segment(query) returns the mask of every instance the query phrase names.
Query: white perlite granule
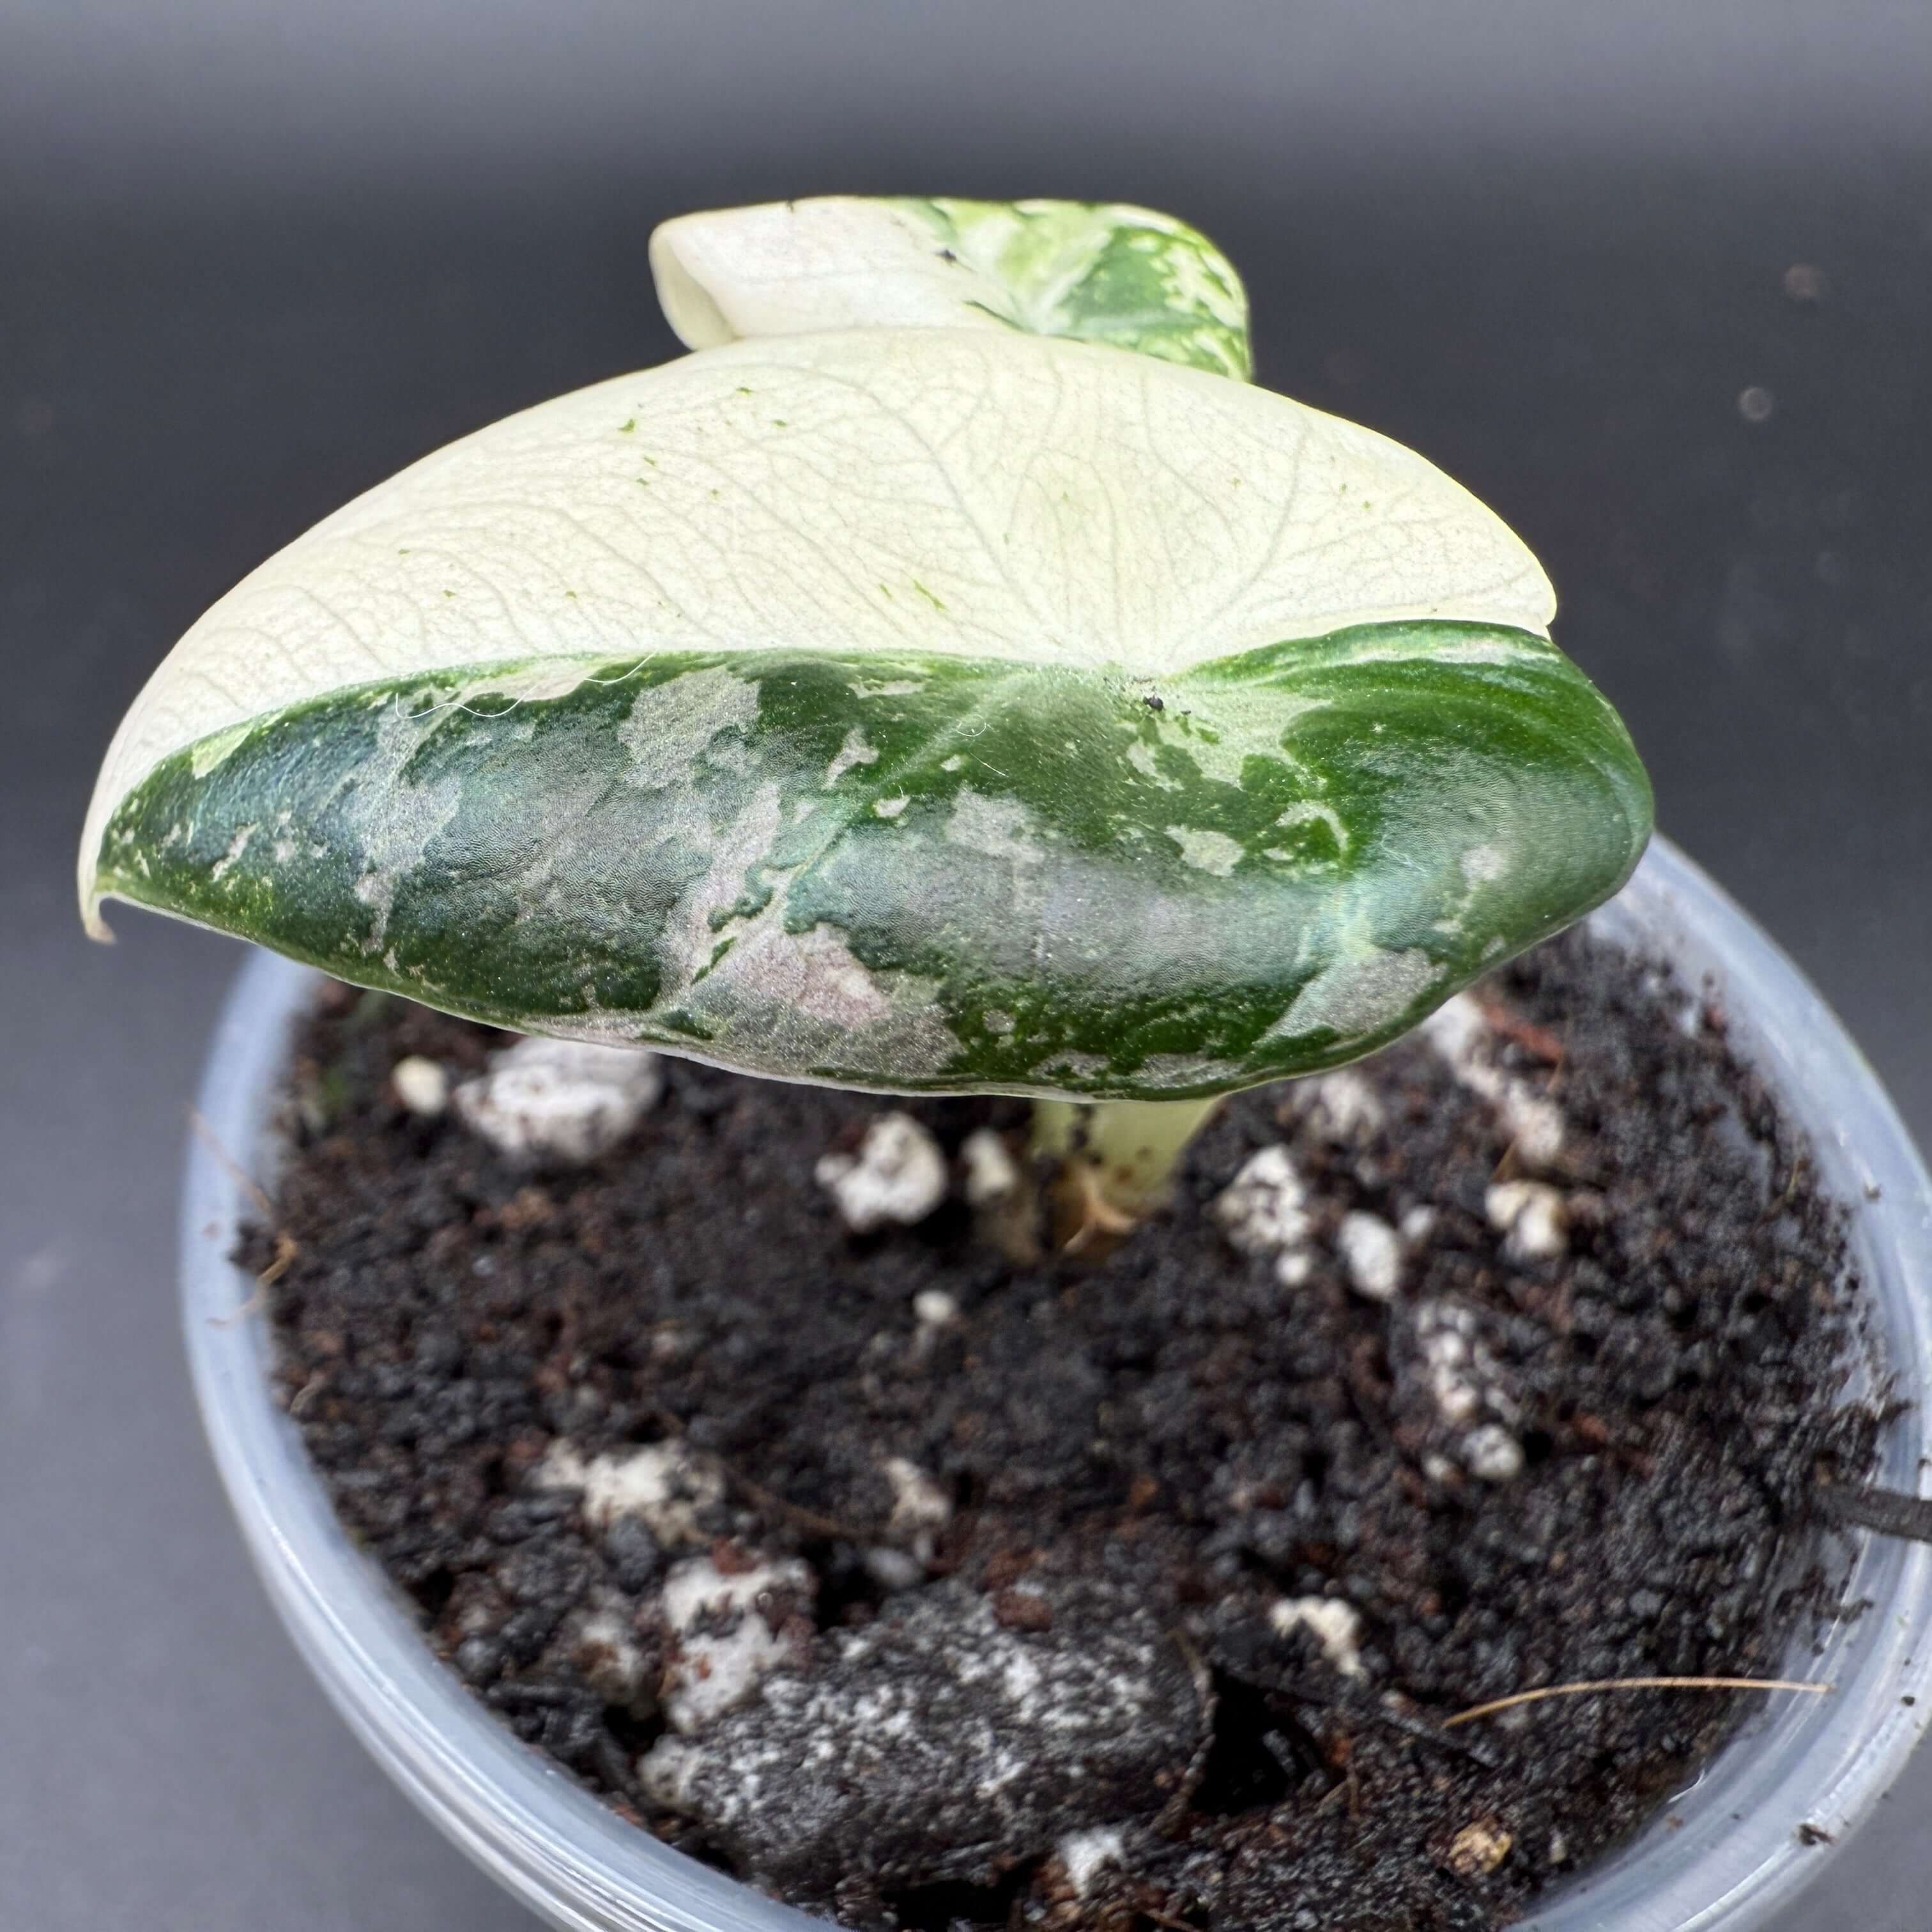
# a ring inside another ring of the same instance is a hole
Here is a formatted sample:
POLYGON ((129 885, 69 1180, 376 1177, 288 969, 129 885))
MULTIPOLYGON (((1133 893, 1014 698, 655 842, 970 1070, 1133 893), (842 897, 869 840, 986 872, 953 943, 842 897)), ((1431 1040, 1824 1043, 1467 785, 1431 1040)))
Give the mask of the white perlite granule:
POLYGON ((1465 992, 1453 997, 1423 1023, 1422 1033, 1446 1060, 1459 1081, 1489 1102, 1510 1139, 1518 1160, 1532 1168, 1549 1168, 1558 1160, 1564 1136, 1564 1123, 1560 1110, 1522 1077, 1495 1063, 1498 1039, 1474 998, 1465 992))
POLYGON ((1353 1606, 1338 1598, 1310 1596, 1278 1600, 1271 1607, 1269 1620, 1276 1633, 1286 1636, 1304 1628, 1316 1636, 1329 1662, 1342 1676, 1356 1679, 1365 1675, 1359 1652, 1361 1618, 1353 1606))
POLYGON ((1103 1869, 1121 1866, 1126 1856, 1124 1832, 1118 1826, 1102 1826, 1068 1834, 1060 1840, 1054 1850, 1076 1898, 1084 1898, 1096 1875, 1103 1869))
POLYGON ((698 1520, 700 1514, 722 1502, 725 1490, 722 1473, 676 1442, 646 1445, 623 1454, 603 1454, 586 1462, 568 1438, 558 1438, 536 1468, 534 1480, 540 1488, 580 1490, 584 1520, 594 1529, 606 1529, 619 1516, 632 1516, 643 1521, 660 1543, 670 1548, 696 1546, 710 1540, 698 1520))
POLYGON ((507 1157, 520 1162, 581 1165, 594 1160, 627 1138, 662 1092, 662 1074, 658 1055, 644 1050, 531 1036, 490 1056, 488 1072, 458 1084, 452 1097, 458 1119, 507 1157))
MULTIPOLYGON (((1519 1408, 1510 1390, 1504 1370, 1480 1338, 1480 1320, 1474 1310, 1446 1300, 1434 1300, 1419 1305, 1414 1312, 1414 1334, 1425 1382, 1451 1436, 1454 1456, 1470 1474, 1483 1480, 1498 1483, 1513 1480, 1524 1467, 1523 1450, 1508 1426, 1519 1419, 1519 1408)), ((1425 1458, 1425 1472, 1438 1481, 1448 1474, 1447 1466, 1431 1468, 1425 1458)))
POLYGON ((802 1644, 773 1630, 764 1610, 782 1596, 809 1604, 814 1588, 812 1570, 797 1558, 767 1562, 732 1574, 720 1570, 710 1558, 700 1556, 674 1565, 664 1582, 662 1613, 674 1644, 664 1676, 663 1705, 665 1715, 680 1734, 692 1736, 722 1714, 748 1700, 770 1672, 788 1665, 801 1666, 808 1653, 808 1637, 802 1644))
POLYGON ((1524 1452, 1516 1438, 1498 1424, 1485 1424, 1471 1431, 1460 1446, 1464 1467, 1480 1480, 1496 1484, 1509 1481, 1521 1474, 1525 1466, 1524 1452))
POLYGON ((1485 1211, 1491 1226, 1504 1234, 1504 1255, 1517 1261, 1556 1258, 1568 1251, 1567 1212, 1564 1197, 1557 1189, 1540 1182, 1517 1180, 1491 1184, 1486 1192, 1485 1211))
POLYGON ((1232 1245, 1244 1252, 1276 1255, 1277 1275, 1288 1286, 1298 1286, 1306 1279, 1311 1263, 1306 1246, 1314 1228, 1314 1219, 1307 1210, 1308 1190, 1286 1146, 1279 1143, 1263 1148, 1251 1156, 1213 1204, 1212 1211, 1232 1245))
POLYGON ((448 1109, 450 1086, 446 1071, 439 1062, 421 1055, 409 1055, 398 1060, 392 1070, 391 1079, 398 1099, 410 1112, 426 1119, 440 1117, 448 1109))
POLYGON ((818 1184, 832 1193, 842 1217, 853 1232, 867 1233, 889 1223, 911 1225, 923 1220, 939 1206, 948 1190, 945 1155, 929 1132, 908 1114, 895 1111, 880 1117, 870 1126, 856 1154, 829 1154, 818 1161, 814 1174, 818 1184))
POLYGON ((969 1204, 979 1208, 1011 1196, 1018 1189, 1020 1172, 1001 1136, 990 1129, 980 1129, 968 1136, 959 1150, 965 1172, 963 1192, 969 1204))
POLYGON ((1437 1211, 1432 1206, 1421 1203, 1404 1211, 1399 1224, 1400 1231, 1406 1242, 1419 1244, 1426 1240, 1434 1232, 1437 1219, 1437 1211))
POLYGON ((572 1614, 565 1627, 562 1648, 592 1689, 609 1705, 629 1707, 644 1700, 646 1689, 646 1658, 635 1634, 630 1604, 616 1592, 598 1591, 590 1606, 572 1614))
POLYGON ((875 1545, 866 1547, 862 1554, 862 1562, 868 1575, 884 1590, 890 1592, 911 1588, 926 1580, 928 1573, 926 1564, 908 1551, 890 1546, 875 1545))
POLYGON ((1479 1324, 1474 1311, 1444 1299, 1422 1303, 1414 1311, 1415 1328, 1432 1395, 1445 1421, 1456 1426, 1469 1424, 1486 1407, 1508 1419, 1514 1418, 1516 1406, 1508 1394, 1499 1365, 1478 1338, 1479 1324))
POLYGON ((1384 1105, 1368 1080, 1354 1070, 1345 1068, 1301 1084, 1300 1091, 1311 1124, 1332 1142, 1345 1144, 1372 1138, 1386 1124, 1384 1105))
POLYGON ((1400 1288, 1404 1258, 1402 1239, 1396 1229, 1376 1215, 1357 1210, 1346 1214, 1336 1233, 1336 1243, 1355 1292, 1371 1301, 1387 1302, 1394 1299, 1400 1288))
POLYGON ((922 1325, 932 1328, 944 1327, 958 1320, 960 1311, 956 1298, 944 1291, 929 1288, 920 1291, 913 1298, 912 1306, 916 1319, 922 1325))
POLYGON ((895 1497, 887 1527, 894 1535, 903 1538, 922 1558, 931 1556, 935 1532, 950 1522, 953 1512, 951 1498, 938 1480, 908 1458, 888 1458, 884 1466, 895 1497))

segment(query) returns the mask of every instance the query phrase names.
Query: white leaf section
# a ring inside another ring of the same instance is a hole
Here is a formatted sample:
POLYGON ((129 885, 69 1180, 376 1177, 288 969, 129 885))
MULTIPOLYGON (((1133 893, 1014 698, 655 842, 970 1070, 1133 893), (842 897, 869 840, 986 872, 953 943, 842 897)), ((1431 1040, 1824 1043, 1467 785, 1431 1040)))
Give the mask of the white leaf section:
POLYGON ((689 214, 660 224, 650 237, 650 262, 664 314, 686 347, 700 350, 741 339, 874 327, 967 327, 998 332, 1012 327, 1010 292, 996 277, 938 247, 932 226, 904 205, 884 199, 830 197, 689 214))
POLYGON ((346 506, 260 566, 199 621, 164 662, 122 722, 99 779, 84 836, 80 886, 90 916, 100 837, 116 805, 168 754, 295 704, 370 681, 554 656, 580 662, 518 674, 525 697, 556 695, 584 676, 583 662, 674 651, 926 653, 1094 667, 1154 679, 1240 650, 1372 621, 1436 616, 1546 631, 1554 599, 1534 558, 1492 512, 1418 455, 1378 435, 1249 385, 1109 348, 1005 332, 874 328, 722 346, 547 402, 436 452, 346 506))

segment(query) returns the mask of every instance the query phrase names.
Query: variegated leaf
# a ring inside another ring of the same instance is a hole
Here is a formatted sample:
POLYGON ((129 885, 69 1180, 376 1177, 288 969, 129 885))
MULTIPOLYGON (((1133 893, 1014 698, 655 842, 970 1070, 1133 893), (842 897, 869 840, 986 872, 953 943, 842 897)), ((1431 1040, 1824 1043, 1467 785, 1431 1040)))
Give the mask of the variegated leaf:
POLYGON ((525 1030, 656 1043, 756 1072, 889 1088, 1178 1097, 1338 1063, 1394 1036, 1492 961, 1562 926, 1622 883, 1648 836, 1648 790, 1610 708, 1544 635, 1552 601, 1535 562, 1493 516, 1420 458, 1376 435, 1203 369, 1244 367, 1238 284, 1172 268, 1115 276, 1087 224, 1122 211, 890 203, 867 271, 827 290, 767 209, 673 224, 654 254, 674 321, 696 340, 694 288, 721 319, 720 345, 544 405, 444 449, 338 512, 247 578, 183 639, 128 715, 102 772, 82 853, 83 906, 114 895, 262 940, 342 976, 525 1030), (992 294, 963 322, 925 310, 924 269, 890 251, 931 234, 992 294), (1167 334, 1148 322, 1152 290, 1173 310, 1167 334), (887 326, 864 323, 867 285, 887 326))
POLYGON ((651 239, 651 261, 668 320, 688 347, 703 350, 746 338, 885 326, 1008 329, 1102 343, 1244 380, 1251 374, 1245 292, 1230 263, 1202 234, 1169 216, 1130 206, 1043 200, 997 202, 955 199, 830 197, 686 215, 662 225, 651 239))

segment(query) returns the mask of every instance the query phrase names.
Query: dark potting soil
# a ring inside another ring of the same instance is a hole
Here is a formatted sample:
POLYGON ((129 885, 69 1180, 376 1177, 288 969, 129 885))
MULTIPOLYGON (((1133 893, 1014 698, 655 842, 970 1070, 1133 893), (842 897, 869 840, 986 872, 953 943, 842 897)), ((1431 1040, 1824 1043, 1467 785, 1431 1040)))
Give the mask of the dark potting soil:
POLYGON ((572 1172, 520 1170, 455 1121, 406 1112, 389 1076, 405 1054, 474 1073, 504 1036, 398 1002, 332 987, 302 1034, 275 1222, 246 1237, 244 1259, 272 1280, 280 1388, 349 1527, 419 1604, 430 1641, 503 1720, 646 1828, 790 1900, 860 1928, 1214 1928, 1216 1932, 1423 1932, 1502 1925, 1680 1790, 1756 1696, 1650 1690, 1556 1698, 1447 1729, 1454 1713, 1533 1687, 1636 1676, 1776 1675, 1790 1633, 1830 1608, 1841 1552, 1816 1528, 1816 1485, 1867 1470, 1876 1423, 1842 1394, 1860 1322, 1840 1209, 1814 1187, 1804 1147, 1725 1047, 1723 1016, 1574 934, 1506 968, 1438 1025, 1343 1076, 1237 1096, 1198 1137, 1172 1205, 1101 1258, 1017 1259, 1011 1199, 1001 1246, 962 1198, 961 1143, 991 1127, 1023 1159, 1024 1108, 1010 1100, 900 1101, 758 1082, 667 1060, 665 1094, 624 1146, 572 1172), (896 1108, 924 1124, 954 1162, 953 1194, 920 1225, 852 1235, 814 1168, 896 1108))

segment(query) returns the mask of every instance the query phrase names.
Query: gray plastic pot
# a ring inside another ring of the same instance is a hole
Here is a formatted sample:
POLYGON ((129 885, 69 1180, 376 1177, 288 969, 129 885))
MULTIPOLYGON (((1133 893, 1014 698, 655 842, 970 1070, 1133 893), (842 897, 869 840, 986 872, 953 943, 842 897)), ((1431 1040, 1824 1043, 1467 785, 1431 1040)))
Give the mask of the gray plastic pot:
MULTIPOLYGON (((235 1173, 199 1138, 190 1142, 180 1239, 187 1346, 214 1455, 255 1562, 286 1626, 340 1712, 384 1768, 452 1840, 541 1916, 574 1932, 782 1932, 820 1924, 677 1853, 617 1818, 502 1729, 430 1654, 404 1600, 344 1535, 293 1426, 268 1400, 267 1324, 231 1318, 252 1286, 225 1258, 250 1204, 235 1173)), ((1872 1811, 1932 1718, 1932 1550, 1859 1534, 1846 1600, 1869 1600, 1867 1612, 1794 1649, 1787 1675, 1831 1682, 1832 1696, 1767 1695, 1705 1773, 1651 1828, 1545 1900, 1522 1925, 1532 1932, 1747 1932, 1797 1894, 1872 1811), (1803 1825, 1831 1834, 1831 1845, 1800 1844, 1803 1825)), ((1899 1119, 1850 1039, 1795 968, 1742 913, 1678 852, 1658 841, 1626 891, 1592 920, 1600 935, 1672 964, 1688 989, 1710 981, 1731 1019, 1731 1036, 1810 1136, 1824 1182, 1852 1207, 1855 1251, 1872 1299, 1879 1367, 1912 1404, 1887 1431, 1880 1475, 1892 1487, 1916 1490, 1932 1394, 1932 1187, 1899 1119)), ((268 953, 254 954, 241 971, 215 1038, 200 1102, 216 1142, 266 1181, 278 1165, 272 1120, 291 1023, 313 993, 317 976, 268 953)))

